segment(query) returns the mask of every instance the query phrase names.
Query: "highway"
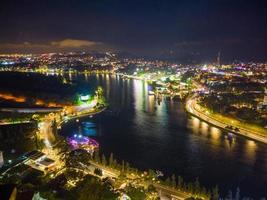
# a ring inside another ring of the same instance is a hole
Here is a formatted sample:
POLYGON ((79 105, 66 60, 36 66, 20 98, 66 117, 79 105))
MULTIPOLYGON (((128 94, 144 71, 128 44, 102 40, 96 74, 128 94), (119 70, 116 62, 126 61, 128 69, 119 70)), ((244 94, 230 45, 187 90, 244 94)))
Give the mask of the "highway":
POLYGON ((266 131, 266 135, 256 132, 252 130, 245 129, 245 128, 239 125, 234 124, 225 122, 210 116, 198 109, 196 108, 198 107, 196 97, 197 99, 197 94, 194 94, 191 98, 187 100, 186 105, 186 110, 191 114, 215 126, 226 130, 230 132, 244 136, 251 139, 265 143, 267 143, 267 129, 266 131), (225 127, 229 126, 234 127, 231 129, 227 128, 225 127), (238 128, 238 130, 235 130, 235 128, 238 128))

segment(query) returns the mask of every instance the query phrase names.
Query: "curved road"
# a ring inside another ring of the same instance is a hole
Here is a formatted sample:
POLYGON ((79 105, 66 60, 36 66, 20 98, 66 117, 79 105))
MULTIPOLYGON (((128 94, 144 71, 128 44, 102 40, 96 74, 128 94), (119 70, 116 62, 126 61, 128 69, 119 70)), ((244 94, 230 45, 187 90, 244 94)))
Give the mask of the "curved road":
POLYGON ((266 130, 266 135, 250 130, 244 128, 240 126, 231 124, 221 121, 206 114, 197 109, 196 108, 197 102, 196 100, 197 94, 194 94, 191 98, 187 100, 186 105, 186 110, 191 114, 215 126, 226 130, 230 132, 244 136, 251 139, 265 143, 267 143, 267 132, 266 130), (232 129, 225 128, 227 127, 227 126, 231 126, 234 128, 232 129), (234 130, 235 127, 236 128, 240 129, 238 131, 234 130))

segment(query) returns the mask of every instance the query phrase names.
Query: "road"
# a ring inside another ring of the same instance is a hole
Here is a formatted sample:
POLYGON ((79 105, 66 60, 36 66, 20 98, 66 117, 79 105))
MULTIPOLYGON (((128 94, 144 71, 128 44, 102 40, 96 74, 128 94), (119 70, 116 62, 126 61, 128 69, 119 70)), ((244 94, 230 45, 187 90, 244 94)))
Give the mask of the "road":
POLYGON ((187 100, 186 105, 186 110, 191 114, 211 124, 215 125, 215 126, 226 130, 230 132, 244 136, 251 139, 265 143, 267 143, 267 134, 265 135, 262 134, 254 131, 252 130, 245 129, 245 128, 239 125, 233 125, 232 123, 228 123, 215 118, 208 115, 202 111, 196 108, 198 107, 196 97, 197 99, 197 94, 194 94, 191 98, 187 100), (225 128, 228 126, 232 126, 234 128, 233 129, 229 129, 225 128), (233 130, 236 128, 240 129, 238 130, 233 130))
POLYGON ((52 144, 54 143, 56 139, 54 134, 52 130, 52 122, 47 119, 44 120, 44 121, 38 124, 39 132, 40 130, 40 135, 44 140, 45 146, 48 148, 52 148, 52 144))
POLYGON ((89 167, 93 173, 96 168, 97 168, 101 169, 103 174, 102 177, 103 178, 109 177, 114 178, 119 178, 117 177, 121 174, 120 173, 119 171, 116 171, 112 169, 108 169, 107 167, 103 167, 103 166, 96 163, 92 161, 90 161, 90 165, 89 167))
MULTIPOLYGON (((155 183, 153 183, 153 185, 157 190, 161 199, 170 200, 183 200, 188 198, 192 196, 189 194, 178 190, 161 184, 155 183)), ((118 178, 120 174, 120 171, 112 169, 113 168, 104 167, 103 165, 93 162, 95 161, 90 161, 90 165, 88 168, 92 175, 94 175, 93 173, 95 168, 98 168, 102 170, 103 174, 103 175, 101 178, 109 177, 114 178, 118 178)), ((125 183, 129 183, 134 184, 135 180, 139 179, 140 180, 141 177, 138 176, 138 177, 133 178, 130 174, 127 174, 128 180, 129 181, 125 183)), ((151 184, 152 182, 144 180, 141 179, 142 181, 134 185, 143 186, 147 186, 151 184)), ((87 169, 86 165, 84 168, 87 169)))
POLYGON ((192 196, 188 194, 180 191, 176 189, 172 188, 159 184, 153 184, 154 186, 158 191, 161 198, 162 199, 181 200, 183 200, 191 197, 192 196))
MULTIPOLYGON (((26 113, 31 114, 38 113, 42 113, 57 112, 62 111, 62 108, 1 108, 0 111, 2 112, 6 112, 13 113, 11 112, 20 113, 26 113)), ((9 125, 20 124, 33 123, 29 120, 26 120, 10 121, 0 120, 0 126, 3 125, 9 125)))
MULTIPOLYGON (((53 120, 57 120, 60 125, 64 120, 58 120, 60 115, 64 114, 64 109, 55 111, 60 111, 62 112, 57 112, 53 114, 48 114, 43 117, 38 125, 39 131, 39 135, 44 141, 45 146, 42 151, 56 162, 56 166, 62 166, 57 149, 53 148, 56 141, 56 138, 53 132, 52 128, 53 120)), ((82 117, 88 115, 93 115, 103 111, 105 108, 99 111, 95 111, 94 108, 95 104, 88 106, 78 106, 68 107, 69 111, 71 112, 67 112, 68 120, 77 118, 82 117)), ((184 193, 172 188, 163 185, 157 184, 153 186, 155 186, 158 191, 160 195, 161 199, 185 199, 191 196, 185 193, 184 193)), ((100 178, 110 177, 114 178, 118 178, 121 173, 117 170, 111 169, 103 166, 91 161, 89 167, 84 166, 84 170, 83 171, 89 174, 96 176, 94 173, 95 168, 98 168, 102 170, 103 174, 100 178)), ((27 109, 26 112, 32 112, 37 111, 36 109, 27 109)), ((147 182, 143 182, 143 184, 147 185, 147 182)), ((48 110, 51 111, 53 110, 48 110)))
MULTIPOLYGON (((40 138, 44 140, 44 144, 45 144, 44 148, 42 150, 48 157, 52 159, 56 162, 56 166, 62 166, 59 153, 58 154, 59 149, 55 148, 54 147, 57 141, 56 135, 55 137, 52 126, 54 121, 56 120, 59 125, 65 121, 60 119, 60 115, 62 116, 65 110, 61 110, 61 112, 50 113, 46 115, 42 118, 40 123, 38 124, 39 134, 38 134, 40 138)), ((91 107, 95 105, 90 105, 92 106, 69 106, 68 109, 70 109, 72 114, 74 112, 77 114, 73 115, 72 116, 69 112, 68 115, 69 119, 72 119, 82 117, 88 115, 93 115, 104 110, 105 109, 103 109, 99 111, 95 111, 93 107, 91 107)))

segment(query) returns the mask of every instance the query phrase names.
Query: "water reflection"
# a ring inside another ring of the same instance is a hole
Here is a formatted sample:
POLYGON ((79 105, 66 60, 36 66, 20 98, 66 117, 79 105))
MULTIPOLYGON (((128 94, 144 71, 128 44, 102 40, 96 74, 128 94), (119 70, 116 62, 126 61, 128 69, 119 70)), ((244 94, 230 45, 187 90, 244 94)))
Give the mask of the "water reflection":
POLYGON ((110 78, 109 76, 111 75, 107 74, 105 75, 104 76, 104 81, 106 84, 105 89, 106 87, 106 93, 109 98, 110 96, 110 87, 111 83, 110 78))
POLYGON ((146 84, 142 81, 138 80, 134 80, 133 83, 133 90, 135 102, 134 101, 135 105, 135 110, 140 111, 144 110, 143 104, 145 93, 145 91, 143 85, 146 84))
POLYGON ((73 74, 72 73, 68 73, 68 77, 69 81, 72 81, 73 79, 73 74))
POLYGON ((203 121, 201 123, 200 130, 202 135, 207 136, 208 136, 208 129, 209 127, 207 123, 203 121))
POLYGON ((154 114, 155 112, 155 97, 151 95, 150 95, 146 98, 148 98, 147 105, 147 112, 150 114, 154 114))
POLYGON ((214 140, 218 141, 220 139, 221 135, 221 130, 215 127, 211 127, 210 131, 211 129, 210 133, 212 134, 210 134, 213 141, 214 140))
POLYGON ((88 73, 84 73, 85 81, 88 81, 88 73))
POLYGON ((97 136, 97 127, 95 123, 90 121, 84 121, 86 122, 82 122, 79 127, 81 127, 82 128, 80 134, 85 135, 90 137, 91 136, 97 136))
POLYGON ((246 155, 245 157, 247 158, 247 162, 251 163, 249 164, 254 164, 254 163, 256 159, 256 154, 257 146, 256 142, 251 140, 247 140, 246 143, 245 151, 246 155))
POLYGON ((200 120, 198 118, 194 117, 192 117, 192 126, 191 127, 194 133, 197 134, 199 133, 200 127, 200 120))
POLYGON ((239 186, 244 194, 264 195, 265 190, 263 189, 267 183, 267 177, 261 175, 267 173, 267 150, 265 145, 254 142, 238 136, 232 136, 225 132, 202 121, 197 118, 188 116, 184 110, 184 105, 180 102, 169 101, 163 100, 159 102, 153 95, 148 95, 147 87, 147 83, 139 80, 123 80, 117 75, 90 75, 88 79, 88 85, 100 85, 104 87, 105 95, 109 104, 109 110, 121 110, 120 114, 116 116, 103 115, 99 116, 99 120, 90 119, 86 119, 86 123, 81 123, 79 128, 76 124, 69 128, 63 128, 64 134, 70 134, 76 131, 80 131, 85 135, 97 137, 101 147, 101 151, 108 155, 111 151, 120 159, 126 160, 135 166, 144 169, 160 169, 170 175, 174 173, 182 175, 188 180, 192 180, 196 177, 199 177, 201 182, 209 186, 213 186, 217 184, 227 192, 239 186), (254 188, 250 185, 257 185, 254 188))

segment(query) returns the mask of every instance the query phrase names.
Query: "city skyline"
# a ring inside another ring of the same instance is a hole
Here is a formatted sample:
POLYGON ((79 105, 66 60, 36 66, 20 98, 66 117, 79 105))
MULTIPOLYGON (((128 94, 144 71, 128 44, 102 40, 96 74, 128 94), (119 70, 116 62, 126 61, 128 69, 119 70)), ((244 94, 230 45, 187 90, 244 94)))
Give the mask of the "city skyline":
POLYGON ((3 0, 0 9, 0 199, 95 200, 237 200, 267 199, 267 167, 267 2, 263 0, 19 0, 3 0))
POLYGON ((222 60, 226 62, 235 60, 256 61, 266 61, 267 57, 266 50, 267 39, 266 34, 267 17, 264 11, 265 5, 264 1, 253 1, 249 0, 243 1, 212 1, 208 0, 202 1, 119 1, 70 1, 66 2, 60 1, 33 1, 6 1, 2 3, 0 15, 1 19, 0 26, 3 27, 0 38, 0 53, 41 53, 75 51, 109 51, 125 53, 140 57, 176 60, 182 62, 207 62, 214 61, 219 51, 221 52, 222 60))

